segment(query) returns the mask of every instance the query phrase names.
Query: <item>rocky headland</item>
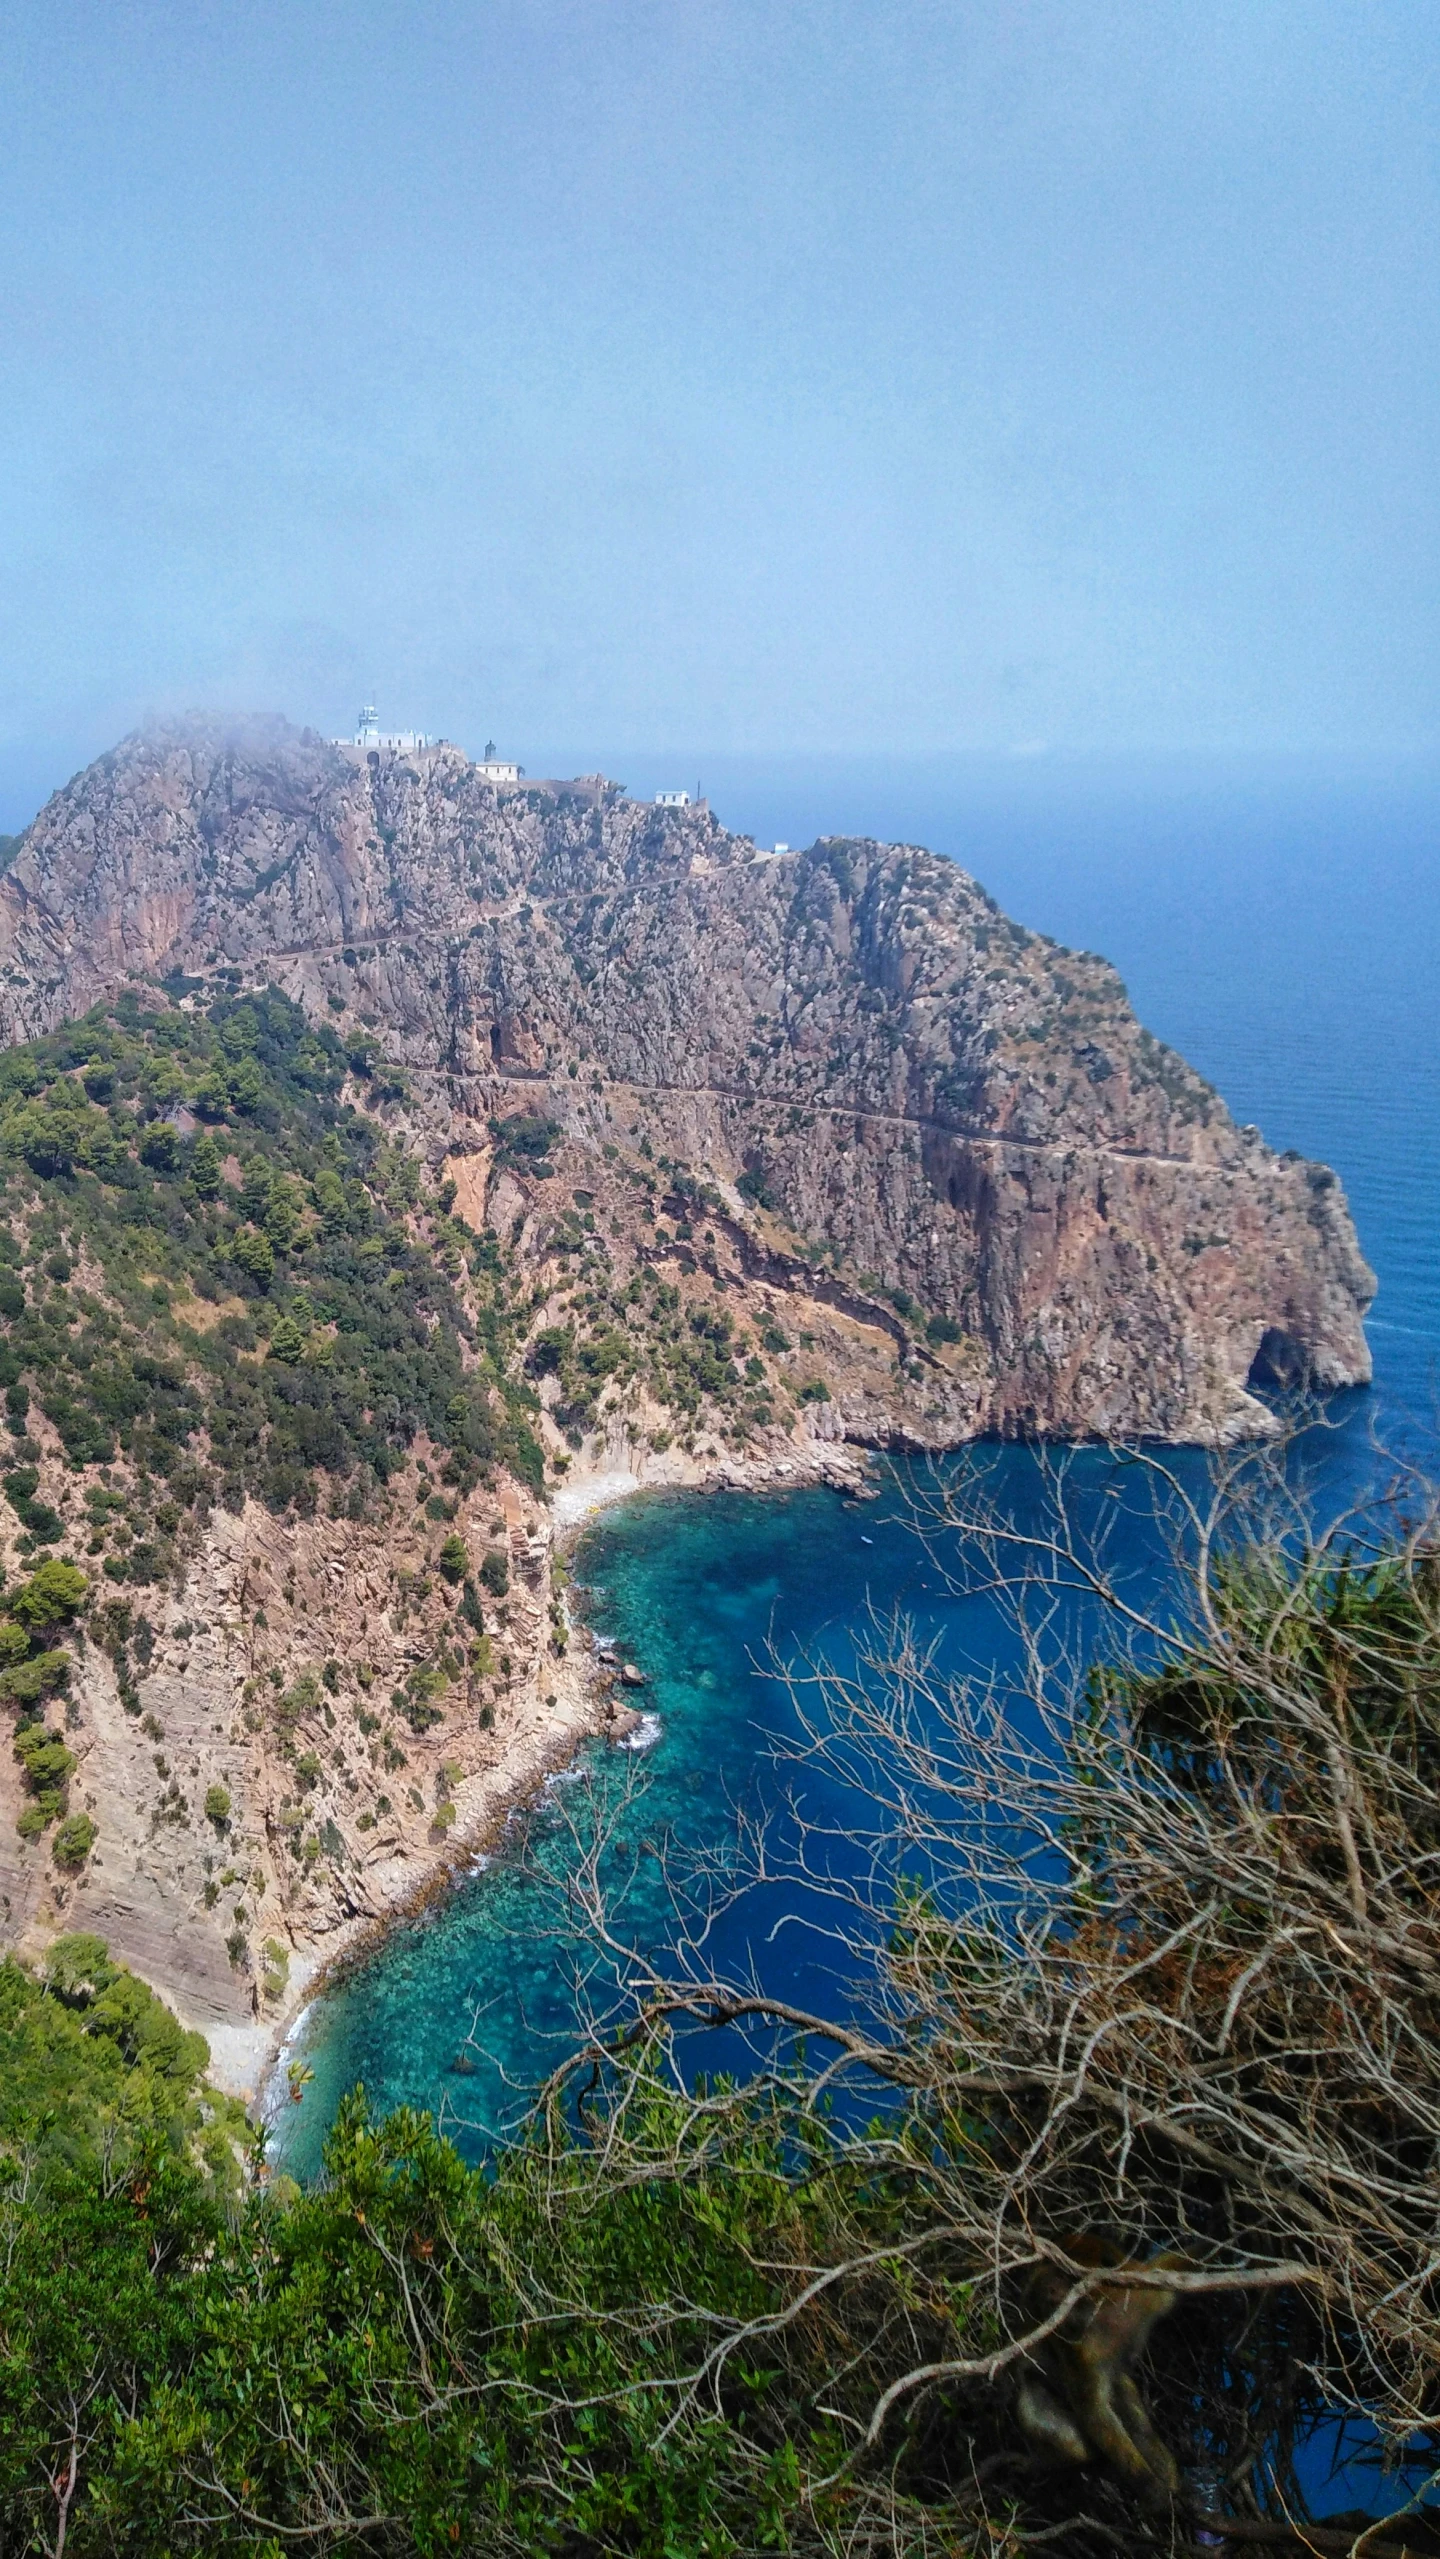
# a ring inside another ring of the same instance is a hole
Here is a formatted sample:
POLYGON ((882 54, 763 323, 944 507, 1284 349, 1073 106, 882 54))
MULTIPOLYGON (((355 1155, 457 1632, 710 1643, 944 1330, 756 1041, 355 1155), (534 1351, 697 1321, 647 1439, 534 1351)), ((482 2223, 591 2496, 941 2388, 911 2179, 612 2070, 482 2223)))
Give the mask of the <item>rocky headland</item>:
POLYGON ((3 1554, 12 1583, 52 1546, 123 1591, 128 1562, 104 1522, 130 1504, 150 1553, 144 1664, 82 1633, 64 1686, 71 1792, 97 1833, 77 1871, 56 1869, 7 1754, 0 1768, 0 1922, 24 1943, 82 1924, 170 1994, 246 2076, 253 2050, 327 1952, 407 1899, 605 1709, 551 1566, 556 1516, 578 1518, 593 1486, 854 1473, 864 1448, 944 1448, 985 1432, 1223 1443, 1269 1427, 1259 1386, 1368 1379, 1362 1317, 1373 1288, 1335 1175, 1236 1126, 1216 1092, 1139 1025, 1110 966, 1024 931, 958 867, 916 848, 834 838, 776 858, 697 809, 655 809, 600 778, 496 790, 456 748, 368 756, 283 724, 195 721, 134 736, 54 795, 0 879, 0 1038, 40 1064, 0 1101, 0 1146, 22 1170, 5 1210, 22 1292, 14 1365, 25 1484, 3 1554), (188 1495, 159 1541, 150 1533, 163 1433, 89 1457, 43 1381, 52 1297, 80 1289, 90 1329, 157 1327, 176 1377, 198 1376, 216 1323, 260 1380, 327 1411, 355 1329, 347 1259, 386 1249, 420 1350, 445 1325, 454 1394, 411 1409, 355 1376, 349 1434, 290 1446, 275 1393, 242 1464, 212 1406, 187 1426, 188 1495), (506 1561, 503 1624, 461 1626, 460 1586, 436 1562, 445 1536, 506 1561), (383 1782, 399 1742, 374 1700, 413 1696, 416 1664, 439 1664, 436 1713, 403 1735, 404 1784, 383 1782), (74 1109, 111 1132, 48 1166, 34 1114, 74 1109), (171 1238, 147 1275, 165 1303, 140 1305, 131 1244, 87 1244, 129 1221, 171 1238), (313 1027, 308 1043, 266 1028, 266 988, 313 1027), (55 1034, 120 1003, 123 1025, 66 1046, 55 1034), (420 1273, 431 1255, 450 1273, 454 1303, 427 1307, 420 1273), (228 1795, 223 1835, 198 1807, 228 1795))

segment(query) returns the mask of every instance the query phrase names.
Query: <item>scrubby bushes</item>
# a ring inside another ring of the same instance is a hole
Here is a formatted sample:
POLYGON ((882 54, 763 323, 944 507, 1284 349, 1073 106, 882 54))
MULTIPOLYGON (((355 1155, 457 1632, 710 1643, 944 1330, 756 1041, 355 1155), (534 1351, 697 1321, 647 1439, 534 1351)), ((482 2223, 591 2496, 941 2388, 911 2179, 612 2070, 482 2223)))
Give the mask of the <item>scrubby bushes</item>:
POLYGON ((97 1826, 87 1813, 71 1814, 60 1823, 53 1845, 52 1853, 55 1863, 64 1869, 74 1871, 82 1867, 87 1861, 98 1835, 97 1826))
POLYGON ((498 1254, 446 1215, 420 1208, 419 1165, 342 1097, 355 1065, 330 1029, 311 1031, 298 1007, 274 991, 242 1000, 222 993, 204 1013, 146 1009, 132 997, 0 1060, 0 1380, 17 1448, 4 1488, 29 1537, 42 1546, 61 1533, 61 1516, 42 1502, 23 1424, 37 1402, 76 1469, 103 1469, 122 1455, 175 1515, 170 1526, 92 1518, 108 1579, 145 1585, 169 1570, 182 1515, 252 1494, 276 1508, 312 1513, 325 1493, 383 1483, 420 1431, 451 1454, 458 1482, 504 1462, 538 1485, 543 1467, 511 1356, 514 1328, 498 1254), (454 1287, 467 1256, 476 1270, 470 1313, 454 1287))
POLYGON ((16 1822, 20 1838, 31 1844, 59 1822, 53 1853, 62 1867, 79 1868, 87 1859, 96 1832, 86 1815, 68 1817, 68 1782, 77 1764, 62 1735, 45 1724, 46 1705, 64 1692, 72 1656, 54 1639, 79 1613, 87 1592, 86 1578, 74 1565, 52 1557, 0 1604, 6 1615, 0 1622, 0 1704, 17 1711, 12 1750, 20 1766, 27 1799, 16 1822))

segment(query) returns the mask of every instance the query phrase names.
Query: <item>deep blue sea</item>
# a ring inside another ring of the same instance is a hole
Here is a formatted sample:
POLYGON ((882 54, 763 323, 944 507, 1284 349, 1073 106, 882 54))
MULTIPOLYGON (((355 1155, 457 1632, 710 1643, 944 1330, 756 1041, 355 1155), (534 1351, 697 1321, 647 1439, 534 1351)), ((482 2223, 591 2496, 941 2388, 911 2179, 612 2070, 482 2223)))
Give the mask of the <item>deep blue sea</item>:
MULTIPOLYGON (((1376 1389, 1340 1398, 1304 1458, 1319 1503, 1338 1507, 1376 1472, 1375 1436, 1431 1451, 1440 1338, 1440 768, 1035 760, 712 767, 702 778, 722 817, 763 842, 859 832, 927 843, 971 869, 1014 916, 1068 944, 1103 952, 1119 966, 1140 1017, 1216 1082, 1239 1118, 1339 1169, 1381 1288, 1372 1320, 1376 1389)), ((831 1495, 642 1497, 603 1516, 575 1559, 592 1621, 645 1667, 660 1739, 642 1755, 594 1747, 492 1863, 310 2010, 301 2037, 316 2079, 280 2127, 287 2167, 311 2174, 340 2093, 362 2078, 374 2104, 432 2107, 473 2153, 516 2117, 535 2081, 565 2050, 584 1989, 566 1923, 568 1895, 602 1811, 611 1833, 604 1873, 632 1943, 662 1949, 676 1930, 676 1877, 729 1862, 738 1816, 769 1810, 784 1846, 792 1710, 774 1661, 817 1653, 846 1666, 869 1609, 911 1611, 951 1665, 1004 1663, 1005 1631, 990 1605, 949 1595, 905 1521, 902 1482, 865 1507, 831 1495)), ((718 1967, 750 1961, 816 2005, 845 1995, 822 1937, 785 1921, 786 1897, 761 1891, 717 1923, 709 1948, 718 1967)), ((1119 1491, 1120 1556, 1141 1586, 1157 1572, 1156 1541, 1116 1459, 1092 1450, 1077 1460, 1083 1498, 1098 1503, 1119 1491)), ((998 1490, 1017 1507, 1036 1500, 1034 1457, 997 1451, 998 1490)), ((844 1833, 848 1806, 831 1792, 814 1807, 844 1833)), ((637 790, 675 777, 619 768, 637 790)))

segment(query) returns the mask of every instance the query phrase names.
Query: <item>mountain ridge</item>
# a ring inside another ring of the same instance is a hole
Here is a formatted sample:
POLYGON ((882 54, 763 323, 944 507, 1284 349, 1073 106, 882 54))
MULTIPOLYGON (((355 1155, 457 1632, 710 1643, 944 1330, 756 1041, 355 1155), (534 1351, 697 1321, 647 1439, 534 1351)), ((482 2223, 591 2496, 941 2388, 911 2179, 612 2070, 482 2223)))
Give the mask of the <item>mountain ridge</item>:
POLYGON ((368 758, 277 721, 240 725, 195 721, 139 733, 57 793, 26 834, 0 890, 0 1033, 31 1037, 135 975, 263 969, 312 1012, 379 1033, 410 1076, 431 1151, 482 1148, 490 1119, 539 1084, 582 1148, 639 1137, 776 1207, 799 1237, 960 1327, 986 1354, 982 1389, 909 1432, 924 1440, 1030 1428, 1214 1440, 1262 1423, 1245 1384, 1265 1337, 1322 1386, 1369 1376, 1360 1316, 1373 1288, 1332 1173, 1271 1154, 1188 1066, 1137 1024, 1113 969, 1016 927, 959 867, 917 849, 832 838, 785 857, 763 856, 705 811, 658 810, 606 788, 495 790, 455 748, 368 758))
POLYGON ((320 1965, 431 1888, 588 1732, 624 1739, 628 1701, 571 1618, 556 1538, 598 1492, 638 1484, 860 1482, 863 1448, 946 1449, 985 1431, 1222 1442, 1273 1427, 1258 1381, 1350 1384, 1370 1374, 1360 1317, 1373 1285, 1332 1172, 1273 1152, 1136 1021, 1113 969, 1016 927, 968 875, 920 849, 833 838, 777 860, 699 811, 649 809, 608 784, 495 791, 455 749, 363 758, 289 726, 197 723, 137 734, 53 796, 0 879, 0 1378, 0 1637, 47 1555, 73 1573, 73 1646, 16 1634, 0 1690, 16 1712, 14 1753, 0 1752, 0 1936, 32 1952, 81 1923, 208 2035, 222 2081, 245 2089, 320 1965))

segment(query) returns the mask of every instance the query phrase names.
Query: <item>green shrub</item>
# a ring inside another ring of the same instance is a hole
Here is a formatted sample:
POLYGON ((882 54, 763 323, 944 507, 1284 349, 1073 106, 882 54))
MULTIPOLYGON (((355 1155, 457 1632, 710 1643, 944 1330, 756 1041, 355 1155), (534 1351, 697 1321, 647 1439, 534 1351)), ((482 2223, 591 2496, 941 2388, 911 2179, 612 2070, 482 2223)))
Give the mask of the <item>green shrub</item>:
POLYGON ((264 1940, 261 1948, 262 1964, 261 1986, 264 1997, 276 2001, 283 1995, 289 1979, 289 1951, 281 1941, 271 1937, 264 1940))
POLYGON ((16 1823, 21 1837, 31 1842, 66 1811, 66 1786, 77 1762, 60 1735, 36 1723, 22 1724, 15 1733, 14 1749, 30 1799, 16 1823))
POLYGON ((89 1586, 85 1575, 66 1559, 48 1558, 25 1585, 5 1602, 11 1616, 36 1633, 74 1618, 83 1604, 89 1586))
POLYGON ((269 1343, 268 1357, 293 1366, 305 1357, 306 1336, 290 1315, 282 1314, 274 1326, 269 1343))
POLYGON ((467 1574, 469 1566, 468 1550, 459 1534, 452 1531, 440 1548, 438 1559, 439 1570, 446 1581, 452 1585, 459 1584, 467 1574))
POLYGON ((38 1795, 48 1795, 63 1786, 78 1763, 60 1735, 39 1725, 21 1726, 15 1735, 14 1752, 21 1765, 28 1786, 38 1795))
POLYGON ((262 1290, 268 1290, 273 1277, 275 1260, 274 1249, 267 1235, 252 1228, 241 1229, 231 1247, 231 1257, 240 1269, 262 1290))
POLYGON ((56 1864, 66 1869, 75 1870, 85 1865, 98 1835, 96 1824, 87 1813, 69 1815, 60 1825, 52 1845, 52 1855, 56 1864))
POLYGON ((211 1136, 204 1132, 195 1140, 190 1161, 190 1177, 202 1200, 212 1200, 218 1197, 222 1181, 222 1161, 219 1150, 211 1136))
POLYGON ((231 1796, 223 1783, 215 1782, 208 1787, 204 1799, 204 1812, 206 1819, 219 1828, 228 1822, 232 1807, 231 1796))
POLYGON ((395 1691, 394 1702, 417 1736, 443 1720, 440 1708, 435 1701, 444 1695, 450 1683, 446 1673, 433 1664, 421 1662, 411 1670, 402 1689, 395 1691))
POLYGON ((228 1086, 230 1106, 242 1116, 253 1118, 261 1113, 266 1097, 265 1079, 259 1066, 253 1058, 244 1058, 230 1074, 228 1086))
POLYGON ((71 1175, 81 1168, 104 1173, 113 1170, 121 1151, 105 1113, 87 1104, 73 1085, 53 1086, 45 1104, 31 1103, 5 1117, 2 1139, 8 1152, 20 1156, 45 1180, 71 1175))
POLYGON ((555 1120, 533 1114, 518 1113, 490 1124, 496 1141, 496 1163, 516 1163, 536 1168, 563 1132, 555 1120))
POLYGON ((0 1674, 0 1698, 9 1704, 29 1708, 45 1697, 63 1688, 66 1683, 70 1666, 70 1654, 62 1649, 55 1649, 15 1662, 0 1674))

